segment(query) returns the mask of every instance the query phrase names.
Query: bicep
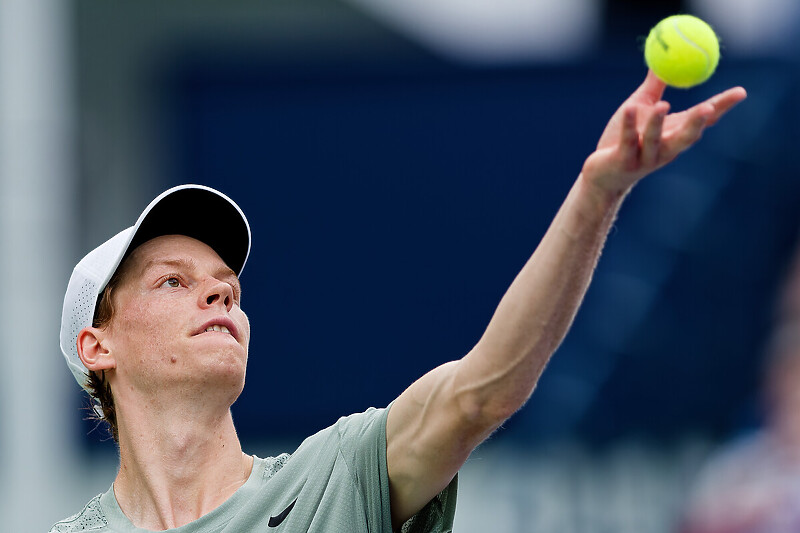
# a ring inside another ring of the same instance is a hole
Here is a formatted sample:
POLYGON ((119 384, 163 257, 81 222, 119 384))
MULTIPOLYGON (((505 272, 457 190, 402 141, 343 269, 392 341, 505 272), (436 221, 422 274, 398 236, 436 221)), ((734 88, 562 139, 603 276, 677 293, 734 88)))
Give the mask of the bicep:
POLYGON ((386 434, 387 442, 387 463, 390 487, 393 526, 397 527, 417 512, 448 485, 470 454, 496 427, 471 417, 463 394, 459 389, 459 372, 463 360, 446 363, 429 372, 409 387, 394 401, 388 414, 386 434))

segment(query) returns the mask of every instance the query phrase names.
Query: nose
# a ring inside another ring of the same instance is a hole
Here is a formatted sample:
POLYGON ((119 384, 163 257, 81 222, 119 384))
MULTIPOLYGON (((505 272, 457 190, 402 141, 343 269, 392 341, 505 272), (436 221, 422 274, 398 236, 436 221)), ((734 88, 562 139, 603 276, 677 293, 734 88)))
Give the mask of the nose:
POLYGON ((211 307, 215 305, 223 305, 229 313, 233 307, 234 299, 234 294, 233 289, 230 284, 214 279, 212 279, 207 282, 205 290, 200 294, 200 307, 205 308, 211 307))

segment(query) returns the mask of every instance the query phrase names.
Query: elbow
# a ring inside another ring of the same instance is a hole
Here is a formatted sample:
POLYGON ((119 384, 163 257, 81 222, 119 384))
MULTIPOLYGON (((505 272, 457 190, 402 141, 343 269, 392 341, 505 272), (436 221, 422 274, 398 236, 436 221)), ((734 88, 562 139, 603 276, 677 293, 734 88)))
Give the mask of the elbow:
POLYGON ((524 401, 517 401, 502 394, 485 394, 481 391, 473 390, 469 388, 457 391, 456 395, 459 412, 463 424, 471 428, 473 432, 487 435, 499 427, 515 413, 519 410, 524 401))
POLYGON ((548 358, 543 356, 541 348, 534 350, 503 350, 498 357, 497 350, 488 351, 478 345, 474 350, 458 362, 459 366, 453 374, 453 391, 461 411, 466 420, 486 426, 498 427, 523 407, 532 394, 548 358))
POLYGON ((515 414, 521 408, 523 401, 512 401, 507 399, 499 398, 494 401, 488 401, 483 407, 483 418, 491 423, 494 428, 498 427, 515 414))

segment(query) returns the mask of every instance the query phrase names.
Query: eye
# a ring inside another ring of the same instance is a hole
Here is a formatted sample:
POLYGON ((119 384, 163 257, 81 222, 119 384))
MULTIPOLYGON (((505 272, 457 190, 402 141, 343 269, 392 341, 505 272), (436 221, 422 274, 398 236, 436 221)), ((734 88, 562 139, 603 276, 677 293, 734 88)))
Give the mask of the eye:
POLYGON ((171 277, 166 278, 162 284, 162 286, 168 287, 171 288, 179 288, 181 285, 180 279, 174 276, 169 276, 171 277))

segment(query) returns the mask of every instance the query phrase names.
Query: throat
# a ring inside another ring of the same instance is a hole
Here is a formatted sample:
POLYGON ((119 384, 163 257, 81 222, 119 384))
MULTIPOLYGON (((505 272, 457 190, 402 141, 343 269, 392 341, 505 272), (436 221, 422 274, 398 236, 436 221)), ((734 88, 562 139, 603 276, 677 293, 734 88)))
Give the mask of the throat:
POLYGON ((124 424, 120 424, 120 468, 114 484, 114 493, 121 509, 135 527, 157 530, 179 527, 198 519, 212 511, 233 495, 249 478, 253 465, 253 457, 243 453, 229 414, 227 419, 214 430, 187 427, 186 423, 178 423, 168 430, 136 434, 127 430, 124 424))

